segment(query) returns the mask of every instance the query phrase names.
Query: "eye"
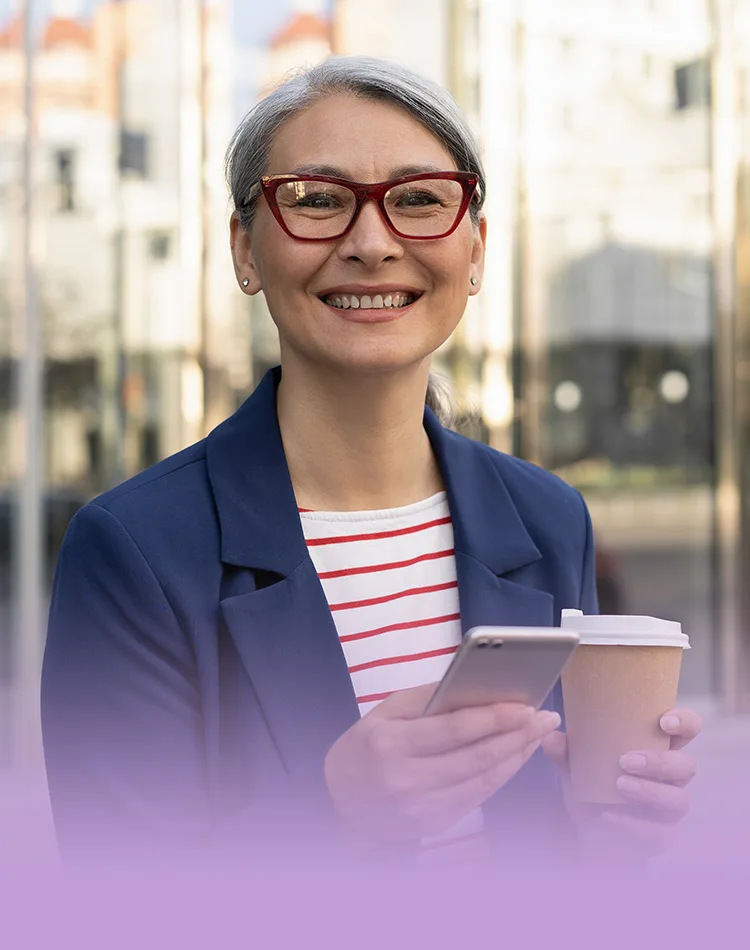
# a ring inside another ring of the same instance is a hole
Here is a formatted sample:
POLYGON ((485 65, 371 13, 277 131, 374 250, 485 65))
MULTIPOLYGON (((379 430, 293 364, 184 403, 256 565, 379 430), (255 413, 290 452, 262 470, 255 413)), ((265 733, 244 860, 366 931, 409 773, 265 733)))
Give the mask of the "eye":
POLYGON ((399 207, 421 207, 434 204, 439 204, 440 201, 437 195, 424 190, 415 190, 404 193, 399 196, 397 203, 399 207))
POLYGON ((324 210, 328 210, 340 207, 341 204, 333 195, 322 192, 307 194, 301 197, 296 198, 295 203, 297 207, 301 207, 324 210))

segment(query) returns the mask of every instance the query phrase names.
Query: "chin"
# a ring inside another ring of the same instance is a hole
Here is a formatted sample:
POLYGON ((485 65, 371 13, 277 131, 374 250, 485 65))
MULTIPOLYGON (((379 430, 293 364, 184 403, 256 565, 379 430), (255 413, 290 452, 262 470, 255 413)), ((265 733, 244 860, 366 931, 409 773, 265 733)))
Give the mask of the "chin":
POLYGON ((314 361, 325 371, 336 373, 351 373, 361 375, 369 375, 390 374, 413 369, 429 357, 432 353, 407 354, 403 353, 397 354, 370 353, 356 354, 334 354, 330 353, 320 356, 314 361))

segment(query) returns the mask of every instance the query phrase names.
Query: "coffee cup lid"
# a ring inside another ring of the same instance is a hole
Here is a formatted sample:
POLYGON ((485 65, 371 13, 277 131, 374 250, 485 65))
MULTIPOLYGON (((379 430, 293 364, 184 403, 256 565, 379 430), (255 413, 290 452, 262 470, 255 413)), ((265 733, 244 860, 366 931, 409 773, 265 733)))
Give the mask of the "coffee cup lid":
POLYGON ((561 628, 577 631, 581 645, 669 646, 690 649, 689 638, 682 632, 680 623, 644 616, 598 615, 584 615, 581 610, 562 610, 561 628))

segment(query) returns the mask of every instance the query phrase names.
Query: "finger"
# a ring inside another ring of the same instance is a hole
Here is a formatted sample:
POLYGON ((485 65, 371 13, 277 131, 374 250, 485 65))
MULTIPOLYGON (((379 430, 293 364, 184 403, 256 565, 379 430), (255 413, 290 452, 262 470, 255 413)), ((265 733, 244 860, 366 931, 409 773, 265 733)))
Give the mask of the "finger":
POLYGON ((430 756, 454 750, 474 743, 488 737, 513 732, 528 725, 536 713, 533 708, 514 703, 499 703, 491 706, 473 707, 439 715, 422 717, 403 724, 402 737, 404 755, 430 756))
POLYGON ((641 751, 628 753, 620 758, 619 763, 621 768, 627 773, 638 777, 652 780, 656 782, 684 787, 692 781, 697 771, 697 762, 692 756, 685 752, 672 750, 665 752, 641 751))
POLYGON ((568 751, 567 738, 565 734, 559 731, 553 731, 542 740, 542 749, 549 759, 562 771, 567 771, 568 761, 568 751))
POLYGON ((622 843, 627 844, 632 848, 653 857, 663 853, 673 843, 675 836, 675 829, 671 826, 658 822, 653 822, 614 811, 602 813, 600 820, 603 826, 615 832, 622 843))
POLYGON ((693 710, 680 708, 671 710, 662 716, 660 722, 661 730, 671 736, 670 748, 674 750, 681 749, 696 738, 702 730, 702 718, 693 710))
POLYGON ((513 762, 531 745, 538 746, 542 738, 560 725, 559 714, 549 711, 541 711, 525 726, 512 732, 489 737, 478 742, 440 755, 410 761, 410 776, 417 778, 417 786, 427 789, 448 788, 461 784, 488 773, 492 774, 508 760, 513 762))
POLYGON ((662 784, 644 779, 638 779, 629 775, 620 777, 617 781, 617 789, 627 800, 649 806, 654 812, 655 819, 667 822, 678 822, 690 811, 690 799, 686 790, 676 786, 662 784))
POLYGON ((453 786, 433 789, 422 793, 414 798, 415 817, 419 818, 428 829, 427 833, 436 833, 448 827, 473 810, 479 807, 518 772, 539 747, 539 739, 524 746, 493 769, 453 786))

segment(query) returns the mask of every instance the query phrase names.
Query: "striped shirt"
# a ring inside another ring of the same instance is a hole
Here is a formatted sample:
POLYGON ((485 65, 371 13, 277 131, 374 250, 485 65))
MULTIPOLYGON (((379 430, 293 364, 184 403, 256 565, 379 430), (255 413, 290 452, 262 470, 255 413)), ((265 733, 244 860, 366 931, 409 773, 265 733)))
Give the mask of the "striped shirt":
MULTIPOLYGON (((424 500, 401 508, 359 512, 324 512, 299 509, 307 546, 325 593, 340 638, 361 715, 365 715, 394 691, 437 682, 441 679, 462 641, 452 523, 445 491, 424 500)), ((454 851, 459 839, 474 838, 481 830, 481 811, 475 811, 443 835, 422 842, 428 850, 450 841, 454 851)))

